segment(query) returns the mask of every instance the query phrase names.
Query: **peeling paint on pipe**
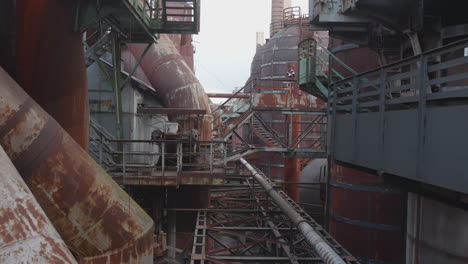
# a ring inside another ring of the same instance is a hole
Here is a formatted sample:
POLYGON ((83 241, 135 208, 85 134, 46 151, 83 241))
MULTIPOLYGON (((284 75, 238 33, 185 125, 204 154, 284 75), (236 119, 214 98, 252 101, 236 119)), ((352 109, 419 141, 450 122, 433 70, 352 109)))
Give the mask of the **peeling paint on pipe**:
POLYGON ((8 76, 4 70, 0 68, 0 143, 20 173, 53 224, 70 249, 78 258, 81 263, 153 263, 153 221, 92 159, 67 133, 8 76))
POLYGON ((16 43, 18 79, 16 79, 26 92, 64 128, 81 147, 87 150, 89 142, 89 117, 87 79, 82 39, 82 34, 73 30, 74 24, 74 7, 78 1, 74 0, 42 0, 38 1, 24 0, 16 0, 17 39, 16 43))
MULTIPOLYGON (((206 141, 211 140, 212 128, 212 118, 210 113, 209 100, 202 86, 173 43, 167 35, 161 35, 157 45, 153 45, 150 49, 140 65, 148 78, 152 86, 157 90, 166 106, 173 108, 183 108, 206 109, 209 113, 204 116, 198 129, 201 136, 201 140, 206 141)), ((139 58, 143 54, 146 44, 130 44, 128 46, 130 51, 134 54, 135 58, 139 58)), ((133 66, 126 62, 124 67, 132 68, 133 66)), ((192 123, 192 127, 197 126, 192 123)))
POLYGON ((68 249, 66 245, 53 226, 27 186, 2 148, 0 146, 0 191, 2 194, 2 199, 0 199, 0 263, 37 263, 42 264, 57 263, 68 263, 72 264, 77 263, 73 256, 68 249))
POLYGON ((275 203, 291 220, 304 237, 307 242, 312 246, 322 259, 324 263, 331 264, 346 264, 341 258, 322 238, 310 225, 287 201, 283 199, 281 195, 275 190, 271 184, 267 181, 245 160, 241 158, 240 160, 243 165, 249 170, 255 179, 265 190, 275 203))

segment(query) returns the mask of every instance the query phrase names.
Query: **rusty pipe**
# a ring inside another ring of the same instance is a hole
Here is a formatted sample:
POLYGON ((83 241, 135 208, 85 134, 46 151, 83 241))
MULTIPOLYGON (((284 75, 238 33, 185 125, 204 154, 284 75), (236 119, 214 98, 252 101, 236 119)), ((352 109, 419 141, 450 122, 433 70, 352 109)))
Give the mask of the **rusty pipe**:
POLYGON ((0 145, 0 190, 2 194, 2 199, 0 199, 0 222, 2 227, 0 229, 0 263, 41 263, 45 264, 50 263, 77 263, 73 256, 68 249, 65 243, 59 235, 25 183, 0 145))
POLYGON ((153 221, 92 159, 64 130, 64 129, 24 92, 4 70, 0 67, 0 143, 20 173, 53 224, 70 249, 77 257, 81 263, 152 263, 153 251, 153 221))
POLYGON ((236 94, 230 93, 209 93, 206 95, 210 98, 242 98, 247 99, 245 98, 250 98, 250 94, 248 93, 240 93, 236 94))
MULTIPOLYGON (((201 84, 192 71, 173 43, 167 35, 161 35, 157 45, 152 46, 141 63, 141 67, 145 73, 151 84, 159 93, 165 105, 172 108, 183 108, 206 109, 208 114, 204 116, 200 124, 189 123, 189 128, 193 128, 198 127, 202 141, 207 141, 211 140, 212 130, 212 120, 208 97, 205 92, 201 84)), ((133 54, 135 58, 140 58, 144 51, 146 45, 142 44, 131 44, 127 46, 133 54)), ((130 68, 134 66, 129 63, 124 62, 124 68, 130 68)))
POLYGON ((251 173, 253 177, 265 190, 275 203, 291 220, 304 237, 307 242, 313 247, 325 263, 330 264, 345 264, 341 257, 334 251, 302 216, 281 196, 265 178, 261 175, 245 160, 241 157, 240 161, 251 173))
POLYGON ((89 142, 89 124, 88 93, 86 71, 82 39, 82 34, 73 30, 75 17, 74 8, 77 4, 78 0, 43 0, 39 1, 21 0, 16 0, 16 18, 17 24, 16 31, 16 52, 18 76, 17 81, 30 96, 65 129, 80 146, 87 150, 89 142))

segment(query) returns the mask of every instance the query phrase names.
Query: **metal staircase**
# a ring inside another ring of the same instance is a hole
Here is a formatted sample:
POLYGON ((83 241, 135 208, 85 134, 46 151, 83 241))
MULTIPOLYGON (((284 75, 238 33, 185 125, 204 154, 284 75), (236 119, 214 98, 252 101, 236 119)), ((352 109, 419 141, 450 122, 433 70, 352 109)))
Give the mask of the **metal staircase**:
POLYGON ((335 64, 340 66, 344 70, 351 75, 356 75, 357 73, 333 54, 325 47, 321 44, 319 39, 309 38, 300 42, 298 46, 299 64, 299 75, 298 82, 300 86, 300 89, 317 97, 325 101, 328 101, 328 87, 331 83, 342 80, 346 78, 335 69, 335 64))
POLYGON ((170 33, 191 34, 195 34, 199 32, 199 25, 200 0, 162 0, 160 8, 161 16, 153 23, 155 24, 154 28, 158 28, 158 33, 170 33))
POLYGON ((112 41, 112 37, 110 32, 106 32, 93 46, 89 47, 85 40, 83 43, 85 47, 85 63, 86 67, 87 67, 91 66, 94 62, 103 56, 106 52, 111 50, 112 49, 111 45, 112 41))
POLYGON ((261 120, 256 116, 258 115, 254 115, 252 118, 252 128, 256 136, 260 139, 269 147, 279 147, 277 148, 283 147, 283 143, 282 145, 278 140, 279 139, 277 135, 273 135, 272 131, 268 131, 265 127, 263 120, 261 120))

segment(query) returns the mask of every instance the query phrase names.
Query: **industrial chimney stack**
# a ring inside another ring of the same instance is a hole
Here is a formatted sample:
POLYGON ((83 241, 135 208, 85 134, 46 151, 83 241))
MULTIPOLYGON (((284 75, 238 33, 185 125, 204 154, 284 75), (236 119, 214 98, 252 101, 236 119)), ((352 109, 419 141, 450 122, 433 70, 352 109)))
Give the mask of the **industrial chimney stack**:
POLYGON ((286 8, 291 7, 291 0, 272 0, 272 4, 271 27, 270 37, 271 37, 278 31, 282 28, 283 24, 283 10, 286 8))
POLYGON ((265 43, 265 39, 264 35, 265 36, 264 32, 256 32, 256 47, 258 48, 259 46, 263 46, 265 43))

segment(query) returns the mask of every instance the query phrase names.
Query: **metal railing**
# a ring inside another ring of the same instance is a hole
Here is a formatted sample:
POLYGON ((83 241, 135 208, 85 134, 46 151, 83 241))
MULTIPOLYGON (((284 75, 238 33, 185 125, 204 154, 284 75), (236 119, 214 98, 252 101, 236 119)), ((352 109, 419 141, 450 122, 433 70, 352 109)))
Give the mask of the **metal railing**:
POLYGON ((363 112, 389 111, 419 107, 425 108, 428 102, 452 98, 463 98, 468 96, 468 74, 466 70, 468 66, 468 39, 466 39, 416 56, 341 80, 331 83, 331 107, 334 111, 358 113, 363 112))
POLYGON ((128 177, 142 175, 150 177, 159 177, 172 176, 179 177, 181 172, 186 171, 192 171, 212 173, 217 172, 224 172, 226 165, 226 143, 219 141, 166 140, 165 139, 145 140, 123 140, 115 139, 94 122, 91 122, 90 145, 90 153, 97 163, 113 176, 119 176, 128 177))
POLYGON ((300 97, 303 96, 309 96, 305 94, 301 95, 293 91, 298 89, 295 79, 285 79, 283 80, 252 80, 245 86, 234 94, 212 112, 213 118, 213 131, 217 131, 219 135, 222 135, 224 131, 238 119, 243 117, 243 115, 253 108, 261 107, 276 108, 284 108, 282 109, 299 107, 304 108, 314 108, 312 97, 310 100, 302 100, 301 105, 293 103, 300 97), (244 90, 248 91, 250 95, 249 99, 237 99, 239 103, 233 103, 236 95, 244 90), (271 94, 277 94, 277 97, 272 97, 271 94))
POLYGON ((300 24, 302 23, 302 19, 304 18, 301 11, 301 7, 297 6, 293 6, 295 7, 290 7, 283 10, 283 22, 284 26, 292 25, 296 24, 300 24))
POLYGON ((197 34, 199 30, 200 0, 123 0, 132 6, 134 10, 141 18, 148 27, 156 33, 176 33, 197 34))
POLYGON ((357 74, 356 72, 328 50, 327 48, 322 45, 320 39, 309 38, 299 43, 298 48, 299 63, 298 66, 299 75, 298 82, 301 87, 301 89, 322 99, 327 100, 328 98, 328 86, 330 83, 345 79, 349 75, 353 76, 357 74))

